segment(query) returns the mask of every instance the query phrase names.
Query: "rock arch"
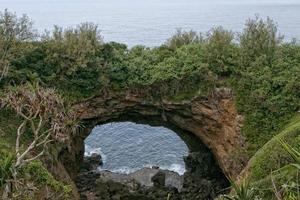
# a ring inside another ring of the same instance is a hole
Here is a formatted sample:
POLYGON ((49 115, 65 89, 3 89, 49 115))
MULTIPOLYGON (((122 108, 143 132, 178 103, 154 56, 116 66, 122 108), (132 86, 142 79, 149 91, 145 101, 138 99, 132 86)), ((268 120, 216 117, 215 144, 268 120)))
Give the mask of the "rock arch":
POLYGON ((233 161, 233 157, 238 149, 243 147, 245 142, 241 134, 242 116, 239 115, 235 107, 234 98, 231 89, 222 88, 216 90, 208 96, 204 97, 196 97, 188 101, 182 101, 178 102, 162 98, 156 96, 155 91, 142 90, 117 92, 107 92, 97 96, 92 97, 73 106, 74 107, 78 117, 83 123, 85 127, 81 133, 73 138, 70 149, 68 151, 68 156, 63 159, 66 167, 70 172, 72 177, 72 171, 76 170, 76 164, 81 161, 84 152, 83 141, 89 134, 91 130, 95 125, 115 121, 125 120, 132 121, 141 121, 149 124, 156 123, 164 123, 194 134, 210 149, 224 174, 231 177, 237 177, 243 166, 242 162, 233 161))

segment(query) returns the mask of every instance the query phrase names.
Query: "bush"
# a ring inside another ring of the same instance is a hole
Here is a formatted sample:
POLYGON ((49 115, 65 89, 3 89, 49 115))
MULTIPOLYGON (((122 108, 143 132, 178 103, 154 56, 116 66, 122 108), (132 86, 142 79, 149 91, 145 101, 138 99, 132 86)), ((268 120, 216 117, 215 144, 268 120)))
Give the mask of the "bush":
POLYGON ((211 70, 217 74, 223 76, 227 76, 234 72, 235 68, 237 55, 236 56, 237 49, 237 45, 233 44, 234 34, 230 31, 225 30, 221 27, 219 27, 211 30, 208 34, 206 51, 207 57, 207 63, 208 63, 211 70))
POLYGON ((169 39, 168 40, 166 43, 166 45, 170 48, 174 50, 177 48, 179 48, 185 45, 196 43, 199 43, 203 41, 203 37, 195 32, 196 31, 183 31, 180 29, 178 29, 175 35, 169 39))

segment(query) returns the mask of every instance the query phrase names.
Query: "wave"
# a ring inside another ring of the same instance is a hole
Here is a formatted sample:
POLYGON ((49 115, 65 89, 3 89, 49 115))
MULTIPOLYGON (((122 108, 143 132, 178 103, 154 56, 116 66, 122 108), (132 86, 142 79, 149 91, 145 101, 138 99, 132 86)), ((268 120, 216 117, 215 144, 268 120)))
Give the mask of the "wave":
MULTIPOLYGON (((135 172, 141 169, 146 168, 151 168, 156 166, 158 165, 145 165, 142 167, 133 168, 125 166, 124 166, 114 169, 108 169, 102 168, 100 165, 98 168, 99 171, 109 171, 115 173, 123 174, 127 174, 127 175, 135 172)), ((186 171, 185 166, 180 164, 172 164, 169 166, 158 166, 160 169, 165 170, 172 171, 178 173, 179 175, 183 175, 186 171)))
POLYGON ((185 165, 183 157, 188 155, 188 148, 181 138, 169 129, 162 127, 154 127, 147 125, 136 124, 131 122, 126 122, 122 123, 111 123, 95 127, 89 137, 85 141, 85 155, 88 156, 94 153, 102 155, 103 165, 99 166, 99 170, 105 170, 122 174, 129 174, 144 168, 151 168, 157 165, 160 169, 172 171, 176 172, 181 175, 185 173, 185 165))
POLYGON ((160 169, 172 171, 178 173, 179 175, 183 175, 186 171, 186 169, 184 165, 178 164, 171 164, 171 166, 160 166, 160 169))
POLYGON ((96 154, 101 155, 102 161, 105 162, 107 157, 103 152, 101 148, 102 147, 96 148, 92 148, 91 146, 87 145, 85 145, 85 151, 84 156, 86 156, 87 157, 93 155, 91 154, 96 154))

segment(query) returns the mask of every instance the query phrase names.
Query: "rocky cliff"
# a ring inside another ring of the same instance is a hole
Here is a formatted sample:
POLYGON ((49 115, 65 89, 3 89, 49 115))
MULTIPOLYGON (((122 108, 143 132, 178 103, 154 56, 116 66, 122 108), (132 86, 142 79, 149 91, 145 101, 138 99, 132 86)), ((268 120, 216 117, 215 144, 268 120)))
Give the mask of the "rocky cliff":
POLYGON ((198 137, 210 149, 223 172, 228 176, 232 177, 236 177, 242 169, 245 163, 240 159, 232 159, 238 151, 244 147, 245 143, 240 130, 243 118, 238 113, 235 107, 234 98, 231 90, 225 88, 217 89, 209 95, 204 97, 196 97, 188 101, 176 101, 168 100, 160 96, 154 91, 150 89, 143 89, 133 90, 122 92, 102 92, 100 96, 95 96, 84 101, 74 105, 78 118, 83 122, 85 128, 80 135, 75 136, 69 150, 68 158, 66 164, 68 168, 74 170, 75 165, 72 166, 72 160, 79 162, 83 155, 83 139, 87 137, 91 130, 95 125, 115 121, 120 121, 124 120, 163 125, 190 132, 198 137))

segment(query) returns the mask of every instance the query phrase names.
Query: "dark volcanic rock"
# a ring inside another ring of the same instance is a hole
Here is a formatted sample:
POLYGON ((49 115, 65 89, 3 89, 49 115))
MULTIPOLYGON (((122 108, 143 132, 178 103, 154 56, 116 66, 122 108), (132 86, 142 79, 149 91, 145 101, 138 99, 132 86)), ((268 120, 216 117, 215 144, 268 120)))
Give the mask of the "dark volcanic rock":
POLYGON ((89 156, 85 156, 83 162, 81 169, 83 171, 88 171, 97 170, 97 169, 101 164, 102 166, 102 158, 100 154, 93 153, 93 154, 89 156))
POLYGON ((198 152, 194 152, 190 153, 188 157, 185 158, 185 162, 187 167, 187 171, 184 175, 184 183, 183 187, 182 192, 183 199, 190 200, 188 199, 199 200, 208 200, 216 198, 220 194, 225 192, 224 189, 228 187, 228 182, 225 176, 217 166, 214 159, 212 154, 200 151, 198 152))
POLYGON ((154 185, 154 187, 164 187, 165 185, 166 174, 163 172, 161 171, 159 172, 155 175, 151 178, 153 179, 151 179, 154 185))
POLYGON ((96 171, 88 171, 90 172, 85 172, 81 173, 76 177, 75 182, 77 186, 79 193, 81 193, 92 190, 95 184, 96 180, 100 177, 100 173, 96 171))
POLYGON ((108 171, 98 171, 94 170, 99 164, 99 156, 95 155, 86 158, 81 172, 76 179, 76 183, 82 200, 132 200, 136 199, 143 200, 166 200, 169 195, 171 200, 212 200, 220 194, 224 192, 224 188, 228 188, 228 182, 225 176, 217 165, 213 156, 208 149, 200 145, 196 139, 191 138, 193 142, 189 145, 191 152, 185 159, 186 169, 186 173, 182 176, 174 172, 166 170, 162 170, 158 167, 144 168, 128 175, 115 173, 108 171), (93 171, 86 171, 90 169, 93 171))
POLYGON ((178 175, 177 173, 166 170, 162 170, 155 168, 145 168, 128 175, 115 173, 107 171, 102 171, 100 172, 94 171, 82 173, 77 177, 76 181, 82 200, 88 199, 103 200, 132 200, 136 199, 143 200, 166 200, 169 195, 172 200, 212 200, 228 186, 226 179, 223 179, 220 169, 214 165, 214 161, 211 154, 197 152, 193 152, 186 158, 187 172, 182 176, 178 175), (206 161, 206 165, 202 163, 206 161))
POLYGON ((78 188, 81 195, 81 200, 87 200, 91 199, 100 200, 132 200, 136 199, 143 200, 166 200, 168 195, 171 195, 173 200, 181 200, 180 194, 178 191, 178 189, 173 186, 169 185, 168 181, 166 181, 166 176, 170 182, 176 183, 175 186, 182 184, 183 177, 178 175, 177 173, 166 170, 153 169, 145 168, 133 173, 128 175, 122 174, 113 173, 108 171, 98 171, 82 172, 76 179, 76 183, 78 188))

